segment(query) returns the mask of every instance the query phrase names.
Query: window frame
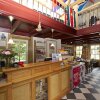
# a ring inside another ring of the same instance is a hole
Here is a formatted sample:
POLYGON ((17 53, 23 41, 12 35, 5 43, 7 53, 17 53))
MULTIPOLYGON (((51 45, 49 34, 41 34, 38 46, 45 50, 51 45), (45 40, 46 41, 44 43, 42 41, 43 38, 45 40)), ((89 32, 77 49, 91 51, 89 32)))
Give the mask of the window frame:
POLYGON ((80 45, 80 46, 76 46, 75 51, 75 55, 76 57, 80 57, 81 59, 82 54, 82 50, 83 46, 80 45), (78 49, 77 51, 77 47, 79 47, 79 51, 78 49), (78 50, 79 54, 77 54, 77 52, 78 50))
POLYGON ((98 49, 99 47, 100 49, 100 44, 93 44, 93 45, 90 45, 90 59, 100 60, 98 59, 100 59, 100 50, 98 49), (99 58, 96 58, 97 54, 99 57, 99 58), (92 58, 92 54, 94 57, 92 58), (95 47, 93 48, 92 46, 93 46, 95 47), (95 53, 96 54, 93 53, 94 51, 95 53), (96 47, 98 46, 98 48, 96 47))
POLYGON ((26 61, 22 61, 25 63, 28 63, 28 40, 20 39, 13 39, 13 41, 16 41, 20 43, 21 42, 25 42, 26 44, 26 61))

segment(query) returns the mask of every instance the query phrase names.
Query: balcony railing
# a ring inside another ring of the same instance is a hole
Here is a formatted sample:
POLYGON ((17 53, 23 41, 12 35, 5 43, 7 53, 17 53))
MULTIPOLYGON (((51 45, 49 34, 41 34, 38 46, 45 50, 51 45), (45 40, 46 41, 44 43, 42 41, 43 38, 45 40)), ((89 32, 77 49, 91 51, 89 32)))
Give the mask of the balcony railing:
MULTIPOLYGON (((52 0, 48 0, 49 1, 48 3, 49 3, 50 6, 48 7, 48 5, 45 5, 45 3, 40 2, 39 0, 12 0, 24 6, 28 7, 28 8, 36 10, 36 11, 41 12, 43 14, 54 19, 54 20, 59 21, 59 22, 64 23, 64 20, 65 18, 62 17, 62 15, 64 15, 64 9, 59 6, 57 6, 57 8, 56 9, 59 9, 57 11, 54 11, 55 10, 55 6, 53 5, 52 0), (51 7, 50 7, 51 6, 51 7)), ((46 0, 45 1, 46 1, 46 0)))
POLYGON ((96 25, 100 24, 100 4, 98 3, 97 5, 93 5, 92 7, 82 11, 83 12, 79 12, 78 17, 78 25, 79 29, 85 28, 88 27, 95 25, 96 25))

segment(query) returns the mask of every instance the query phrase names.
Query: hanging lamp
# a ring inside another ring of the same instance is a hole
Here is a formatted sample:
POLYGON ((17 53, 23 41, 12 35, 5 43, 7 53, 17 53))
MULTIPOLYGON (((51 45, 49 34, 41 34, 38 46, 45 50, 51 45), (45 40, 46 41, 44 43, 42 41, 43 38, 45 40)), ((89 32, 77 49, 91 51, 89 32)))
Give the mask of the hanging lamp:
MULTIPOLYGON (((12 38, 12 34, 10 32, 10 37, 8 41, 8 44, 14 44, 14 42, 12 38)), ((8 16, 11 23, 11 31, 12 29, 12 22, 14 18, 12 16, 8 16)))
MULTIPOLYGON (((53 35, 54 29, 51 29, 52 34, 52 38, 53 40, 53 35)), ((54 43, 51 43, 51 47, 55 47, 54 43)))
POLYGON ((41 31, 42 31, 40 18, 40 10, 39 13, 39 23, 36 29, 36 31, 40 32, 41 31))

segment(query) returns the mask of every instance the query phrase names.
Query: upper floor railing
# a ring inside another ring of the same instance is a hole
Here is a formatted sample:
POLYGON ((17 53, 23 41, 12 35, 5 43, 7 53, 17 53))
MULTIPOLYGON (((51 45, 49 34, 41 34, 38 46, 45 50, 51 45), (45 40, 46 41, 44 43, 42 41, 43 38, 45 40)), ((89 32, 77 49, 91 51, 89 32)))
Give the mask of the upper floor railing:
POLYGON ((75 17, 72 17, 75 16, 75 11, 71 8, 71 10, 70 9, 70 8, 68 9, 67 10, 68 7, 65 8, 60 4, 56 1, 55 3, 54 0, 12 0, 18 3, 31 9, 33 9, 37 11, 42 13, 43 14, 44 14, 49 17, 54 19, 55 20, 60 22, 68 26, 75 28, 76 27, 75 24, 73 24, 75 21, 75 17), (71 16, 69 16, 70 13, 71 16), (72 11, 71 13, 70 10, 71 11, 72 11), (73 13, 73 15, 71 14, 73 13))
POLYGON ((89 7, 78 13, 78 29, 86 28, 87 27, 95 25, 100 24, 100 1, 99 3, 90 7, 89 7))
POLYGON ((50 17, 62 23, 64 23, 64 19, 65 19, 63 15, 64 15, 64 9, 61 7, 55 4, 53 4, 55 3, 51 1, 53 0, 12 0, 18 3, 31 9, 33 9, 42 13, 49 17, 50 17))
POLYGON ((59 4, 58 6, 57 2, 52 2, 55 0, 12 0, 18 3, 31 9, 33 9, 44 14, 49 17, 66 25, 71 27, 76 28, 76 25, 74 24, 77 24, 77 28, 80 29, 88 27, 94 25, 100 24, 100 2, 96 4, 95 4, 91 7, 89 7, 85 9, 80 12, 78 12, 78 16, 76 20, 76 16, 75 18, 76 14, 74 11, 71 12, 70 6, 67 10, 67 6, 64 10, 64 7, 59 4), (73 14, 72 16, 72 12, 74 12, 73 14), (79 21, 76 21, 77 20, 79 21))

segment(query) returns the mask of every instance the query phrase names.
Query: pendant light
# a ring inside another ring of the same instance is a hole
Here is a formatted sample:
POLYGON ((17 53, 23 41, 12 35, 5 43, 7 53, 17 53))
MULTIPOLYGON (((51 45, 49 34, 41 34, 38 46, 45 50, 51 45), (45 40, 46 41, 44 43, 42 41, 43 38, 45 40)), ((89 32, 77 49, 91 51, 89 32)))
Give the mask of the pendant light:
POLYGON ((41 31, 42 31, 40 18, 40 10, 39 13, 39 23, 36 29, 36 31, 40 32, 41 31))
POLYGON ((52 42, 51 47, 55 47, 55 46, 52 42))
MULTIPOLYGON (((8 44, 14 44, 12 37, 12 33, 10 33, 10 37, 8 41, 8 44)), ((14 18, 11 16, 9 16, 9 19, 11 23, 11 31, 12 29, 12 22, 14 18)))
MULTIPOLYGON (((53 35, 54 29, 51 29, 52 34, 52 38, 53 40, 53 35)), ((51 47, 55 47, 54 43, 51 43, 51 47)))

